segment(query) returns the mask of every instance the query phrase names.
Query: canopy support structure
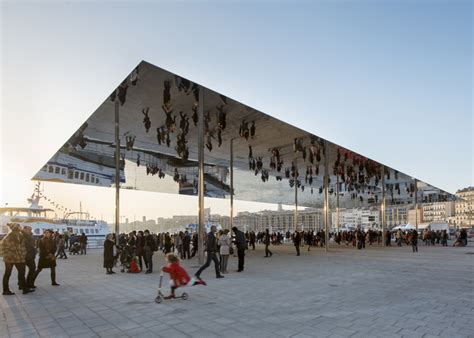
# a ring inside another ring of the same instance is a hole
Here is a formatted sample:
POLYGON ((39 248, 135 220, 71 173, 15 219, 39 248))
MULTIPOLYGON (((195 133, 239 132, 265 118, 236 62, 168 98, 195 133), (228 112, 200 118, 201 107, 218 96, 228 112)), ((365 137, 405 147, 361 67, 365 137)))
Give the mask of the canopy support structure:
POLYGON ((233 143, 235 138, 230 139, 230 229, 232 229, 233 225, 234 204, 233 198, 234 196, 234 176, 233 169, 234 163, 233 143))
POLYGON ((324 141, 324 180, 323 184, 324 196, 324 214, 325 248, 325 252, 329 252, 329 168, 329 159, 328 152, 327 141, 324 141))
POLYGON ((414 198, 415 216, 415 227, 418 232, 418 201, 417 197, 418 195, 418 190, 417 186, 418 181, 419 180, 415 179, 414 188, 414 198))
POLYGON ((382 165, 382 175, 381 179, 382 189, 381 210, 381 214, 382 232, 382 245, 385 245, 387 239, 386 238, 386 199, 385 192, 386 194, 385 188, 386 190, 385 181, 385 166, 382 165))
POLYGON ((198 189, 198 263, 203 265, 204 261, 204 238, 205 234, 204 227, 204 160, 204 91, 202 87, 199 87, 198 120, 198 189))
POLYGON ((294 166, 295 170, 294 174, 294 197, 295 201, 294 220, 294 231, 297 231, 298 227, 298 188, 297 184, 298 178, 298 173, 297 160, 295 157, 294 162, 294 166))
POLYGON ((115 241, 117 245, 119 240, 120 222, 120 148, 119 125, 119 100, 120 99, 116 98, 114 103, 115 103, 115 148, 115 241))

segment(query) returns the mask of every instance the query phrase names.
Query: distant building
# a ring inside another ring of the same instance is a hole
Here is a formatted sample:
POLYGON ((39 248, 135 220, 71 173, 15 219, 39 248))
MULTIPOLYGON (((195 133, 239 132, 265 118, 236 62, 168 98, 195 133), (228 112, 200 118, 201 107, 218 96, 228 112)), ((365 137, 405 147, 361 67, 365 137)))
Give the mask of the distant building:
POLYGON ((446 202, 424 203, 422 206, 423 213, 422 218, 424 223, 447 222, 449 217, 454 216, 455 210, 455 201, 450 201, 446 202))
POLYGON ((456 192, 456 196, 462 199, 455 201, 455 210, 454 217, 450 218, 452 226, 461 227, 470 227, 474 225, 473 219, 474 207, 474 187, 467 187, 456 192))

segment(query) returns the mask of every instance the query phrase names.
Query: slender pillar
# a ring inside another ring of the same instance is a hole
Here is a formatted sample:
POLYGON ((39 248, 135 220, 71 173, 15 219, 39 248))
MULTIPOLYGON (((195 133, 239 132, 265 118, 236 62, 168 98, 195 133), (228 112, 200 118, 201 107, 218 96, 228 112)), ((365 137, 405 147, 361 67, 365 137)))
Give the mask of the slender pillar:
POLYGON ((328 252, 329 248, 329 168, 329 156, 328 152, 327 141, 324 141, 324 180, 323 184, 324 196, 324 217, 325 239, 325 251, 328 252))
POLYGON ((204 238, 205 234, 204 227, 204 91, 203 87, 199 86, 199 96, 198 119, 198 260, 199 264, 204 264, 204 238))
POLYGON ((382 240, 383 244, 381 245, 385 245, 386 238, 386 203, 385 188, 386 190, 385 181, 385 166, 382 166, 382 188, 381 209, 381 213, 382 221, 381 219, 382 227, 382 240))
POLYGON ((234 158, 233 151, 233 143, 234 139, 233 137, 230 141, 230 227, 232 230, 233 224, 233 205, 234 187, 233 166, 233 156, 234 158))
POLYGON ((340 223, 339 222, 339 176, 337 173, 336 178, 336 219, 337 231, 339 232, 340 223))
POLYGON ((115 100, 115 160, 115 241, 118 246, 119 234, 120 212, 120 149, 119 126, 119 101, 118 96, 115 100))
POLYGON ((296 157, 294 161, 295 171, 294 183, 295 201, 294 220, 294 231, 296 231, 298 227, 298 186, 297 188, 298 173, 297 160, 296 157))
POLYGON ((418 232, 418 202, 417 197, 418 193, 417 184, 418 180, 416 179, 415 178, 414 196, 415 214, 415 227, 418 232))

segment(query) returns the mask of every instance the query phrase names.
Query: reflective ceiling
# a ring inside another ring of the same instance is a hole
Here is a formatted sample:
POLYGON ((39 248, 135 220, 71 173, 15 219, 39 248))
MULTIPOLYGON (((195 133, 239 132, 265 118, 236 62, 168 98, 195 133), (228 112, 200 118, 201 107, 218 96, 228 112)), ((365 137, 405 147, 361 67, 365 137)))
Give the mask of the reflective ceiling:
POLYGON ((33 179, 38 180, 112 187, 115 179, 115 154, 114 113, 115 100, 119 100, 121 160, 120 175, 121 188, 191 195, 197 195, 198 153, 198 120, 199 91, 204 90, 205 196, 229 199, 230 187, 230 144, 233 139, 234 167, 234 190, 236 199, 260 202, 294 204, 296 183, 299 206, 320 207, 324 204, 322 190, 325 158, 327 159, 330 178, 329 193, 334 201, 338 189, 340 207, 376 206, 380 204, 382 193, 382 175, 385 183, 387 205, 413 203, 417 189, 419 202, 450 201, 454 196, 420 181, 416 182, 414 178, 316 136, 153 65, 142 61, 121 84, 38 172, 33 179))

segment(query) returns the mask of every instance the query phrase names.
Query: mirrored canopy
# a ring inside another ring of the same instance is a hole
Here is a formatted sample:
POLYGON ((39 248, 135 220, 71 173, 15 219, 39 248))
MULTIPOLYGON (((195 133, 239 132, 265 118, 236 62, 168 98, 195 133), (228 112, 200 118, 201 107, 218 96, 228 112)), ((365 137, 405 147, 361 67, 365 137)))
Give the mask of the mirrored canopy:
POLYGON ((197 195, 198 169, 198 125, 200 90, 203 98, 204 114, 204 163, 205 197, 229 198, 230 189, 231 142, 232 146, 234 177, 234 195, 236 199, 259 202, 294 204, 296 189, 300 206, 321 207, 323 203, 323 180, 326 162, 329 178, 329 194, 334 197, 338 192, 340 207, 376 206, 380 204, 384 184, 387 204, 402 204, 413 203, 416 195, 418 203, 452 200, 455 196, 380 163, 293 126, 177 75, 142 61, 106 99, 88 119, 34 176, 34 180, 81 184, 109 187, 115 186, 115 101, 119 102, 120 168, 121 188, 190 195, 197 195))

